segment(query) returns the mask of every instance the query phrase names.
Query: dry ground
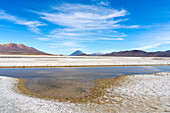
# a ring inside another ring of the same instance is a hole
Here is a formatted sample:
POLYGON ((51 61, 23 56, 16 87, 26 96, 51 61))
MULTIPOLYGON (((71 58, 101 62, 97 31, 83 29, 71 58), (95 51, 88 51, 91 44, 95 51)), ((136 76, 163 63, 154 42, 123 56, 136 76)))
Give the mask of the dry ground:
POLYGON ((170 57, 129 57, 120 57, 102 56, 48 56, 28 55, 0 55, 0 68, 25 68, 44 67, 90 67, 109 66, 149 66, 166 65, 170 65, 170 57))
MULTIPOLYGON (((26 94, 30 96, 27 96, 16 91, 12 88, 17 88, 15 84, 19 82, 18 79, 11 78, 7 77, 0 77, 0 86, 1 84, 0 91, 0 111, 5 112, 27 112, 31 113, 36 112, 48 113, 57 112, 81 112, 85 113, 96 112, 115 112, 124 113, 129 112, 127 113, 136 112, 170 112, 170 74, 169 72, 163 72, 161 73, 141 75, 128 75, 110 79, 106 79, 96 80, 96 87, 92 89, 91 96, 84 97, 84 100, 79 98, 74 100, 69 99, 66 101, 71 101, 75 103, 65 102, 60 102, 56 100, 50 100, 41 98, 37 98, 37 97, 31 94, 26 94)), ((24 88, 24 82, 19 85, 23 86, 20 89, 21 92, 24 93, 22 88, 24 88)), ((62 101, 64 100, 59 100, 62 101)))

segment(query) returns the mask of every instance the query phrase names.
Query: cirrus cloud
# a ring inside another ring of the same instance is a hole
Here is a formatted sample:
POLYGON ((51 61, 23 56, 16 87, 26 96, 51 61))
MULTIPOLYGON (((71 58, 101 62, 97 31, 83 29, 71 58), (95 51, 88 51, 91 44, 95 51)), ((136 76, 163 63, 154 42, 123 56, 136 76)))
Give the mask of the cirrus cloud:
MULTIPOLYGON (((128 14, 128 13, 125 9, 117 10, 116 9, 101 5, 90 5, 78 4, 74 4, 62 3, 64 4, 57 5, 53 7, 52 8, 52 12, 34 12, 38 14, 39 14, 41 19, 45 20, 52 23, 52 24, 56 24, 56 26, 60 26, 61 27, 54 29, 56 30, 52 30, 48 36, 49 37, 55 37, 58 39, 59 37, 63 38, 72 39, 78 39, 82 40, 82 38, 87 38, 93 40, 97 40, 102 38, 99 37, 107 38, 111 38, 109 37, 103 37, 106 33, 110 35, 117 35, 122 33, 112 32, 116 30, 114 29, 125 28, 129 29, 133 28, 137 28, 140 26, 136 25, 126 25, 120 24, 121 22, 129 20, 125 18, 128 14)), ((118 40, 124 40, 119 38, 118 40)), ((115 39, 117 38, 113 39, 111 40, 117 40, 115 39)))
POLYGON ((10 21, 15 23, 16 24, 23 25, 27 26, 30 31, 31 29, 31 31, 36 33, 40 33, 40 29, 37 27, 41 26, 45 26, 46 24, 43 23, 38 21, 30 21, 20 18, 17 17, 13 15, 9 14, 8 14, 4 11, 0 10, 0 19, 2 19, 10 21))
MULTIPOLYGON (((128 20, 129 19, 117 19, 115 18, 127 16, 126 15, 129 13, 124 9, 118 10, 111 8, 101 6, 91 5, 73 4, 64 4, 62 5, 61 5, 53 7, 54 11, 54 13, 40 12, 36 12, 42 17, 39 17, 43 19, 53 23, 67 28, 82 30, 87 30, 106 29, 110 29, 121 28, 121 26, 126 27, 125 25, 120 25, 117 23, 128 20)), ((133 27, 137 27, 139 26, 134 26, 133 24, 133 27)))

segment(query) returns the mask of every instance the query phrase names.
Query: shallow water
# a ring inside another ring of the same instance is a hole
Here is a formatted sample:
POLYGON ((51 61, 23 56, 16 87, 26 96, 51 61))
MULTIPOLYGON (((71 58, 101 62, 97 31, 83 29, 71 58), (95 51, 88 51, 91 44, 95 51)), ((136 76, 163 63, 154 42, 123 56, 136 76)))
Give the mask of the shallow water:
POLYGON ((98 79, 107 78, 111 78, 123 75, 142 74, 170 71, 170 66, 139 66, 137 67, 95 67, 65 68, 31 68, 21 69, 23 68, 15 69, 0 69, 0 76, 6 76, 19 78, 23 78, 28 80, 26 84, 26 85, 30 90, 34 92, 42 95, 62 97, 66 97, 70 98, 75 97, 81 97, 89 94, 90 88, 94 87, 94 83, 91 81, 98 79))

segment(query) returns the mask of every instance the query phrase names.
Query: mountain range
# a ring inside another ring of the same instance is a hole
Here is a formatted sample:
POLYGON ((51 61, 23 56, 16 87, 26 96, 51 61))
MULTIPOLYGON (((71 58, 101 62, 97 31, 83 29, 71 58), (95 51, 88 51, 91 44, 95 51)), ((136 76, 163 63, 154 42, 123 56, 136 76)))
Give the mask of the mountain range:
POLYGON ((148 52, 140 50, 133 50, 129 51, 126 51, 114 52, 103 55, 106 56, 120 56, 135 57, 170 57, 170 50, 166 51, 162 51, 152 52, 148 52))
POLYGON ((86 54, 82 52, 80 50, 79 53, 83 53, 84 54, 78 54, 74 56, 116 56, 131 57, 170 57, 170 50, 166 51, 162 51, 152 52, 148 52, 140 50, 132 50, 130 51, 125 51, 115 52, 103 54, 102 53, 98 54, 92 53, 94 54, 86 54))
MULTIPOLYGON (((114 52, 105 54, 99 53, 87 54, 79 50, 76 51, 69 56, 116 56, 133 57, 170 57, 170 50, 165 51, 149 52, 144 51, 140 50, 123 51, 118 52, 114 52)), ((23 44, 20 44, 11 43, 7 44, 0 44, 0 54, 11 54, 28 55, 50 55, 50 54, 40 51, 32 47, 29 47, 23 44)))
POLYGON ((20 44, 10 43, 8 44, 0 44, 0 54, 12 54, 27 55, 48 55, 48 53, 43 52, 36 49, 32 47, 25 46, 24 44, 20 44))

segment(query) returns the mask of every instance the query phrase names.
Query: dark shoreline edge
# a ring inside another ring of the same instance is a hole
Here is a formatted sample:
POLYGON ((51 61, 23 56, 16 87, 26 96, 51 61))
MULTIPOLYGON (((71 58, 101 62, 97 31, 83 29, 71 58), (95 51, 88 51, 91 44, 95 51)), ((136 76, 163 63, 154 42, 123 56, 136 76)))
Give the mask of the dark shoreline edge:
MULTIPOLYGON (((44 99, 48 100, 52 100, 62 102, 76 103, 83 104, 91 103, 98 104, 106 104, 100 101, 105 101, 105 99, 104 98, 100 98, 102 97, 107 93, 106 90, 107 88, 112 87, 118 87, 127 84, 127 81, 131 82, 131 79, 129 79, 129 76, 137 76, 135 75, 124 75, 113 78, 107 78, 95 80, 93 81, 95 84, 95 86, 94 87, 89 90, 91 90, 89 94, 89 95, 82 97, 75 97, 70 98, 64 97, 65 98, 58 97, 42 96, 44 95, 37 94, 33 92, 26 87, 26 84, 27 80, 25 79, 18 79, 18 81, 15 85, 15 91, 17 92, 31 97, 44 99)), ((149 73, 147 74, 138 74, 141 75, 155 75, 158 73, 149 73)), ((118 102, 116 101, 115 101, 116 103, 118 102)), ((170 73, 169 71, 168 73, 170 73)))
POLYGON ((74 65, 66 66, 0 66, 0 68, 60 68, 69 67, 67 68, 71 67, 69 68, 74 67, 125 67, 140 66, 170 66, 170 64, 147 64, 139 65, 141 64, 137 65, 78 65, 72 66, 74 65))
POLYGON ((107 78, 95 80, 93 81, 95 84, 94 88, 89 89, 91 90, 89 94, 89 95, 82 97, 69 98, 65 97, 64 98, 58 97, 53 97, 41 95, 33 92, 26 87, 26 84, 27 80, 25 79, 18 78, 17 77, 18 81, 15 85, 15 86, 14 90, 19 93, 35 98, 39 98, 49 100, 55 100, 61 102, 79 103, 84 104, 89 103, 102 104, 104 104, 99 101, 99 97, 100 97, 104 96, 105 92, 105 89, 111 86, 116 86, 114 87, 121 86, 121 83, 127 80, 128 79, 127 76, 132 76, 130 75, 122 75, 124 76, 119 76, 115 78, 107 78))

